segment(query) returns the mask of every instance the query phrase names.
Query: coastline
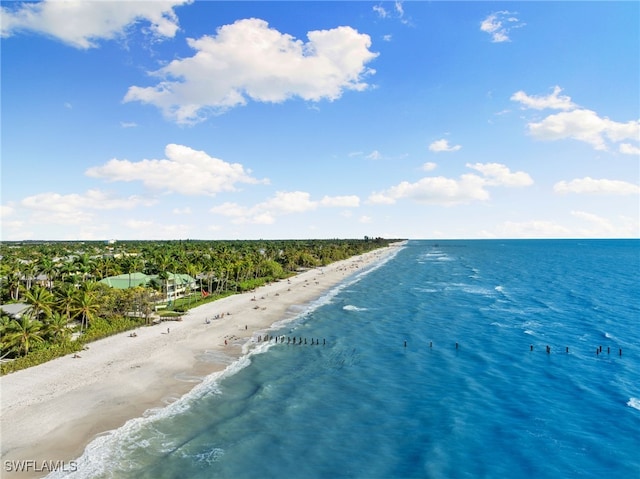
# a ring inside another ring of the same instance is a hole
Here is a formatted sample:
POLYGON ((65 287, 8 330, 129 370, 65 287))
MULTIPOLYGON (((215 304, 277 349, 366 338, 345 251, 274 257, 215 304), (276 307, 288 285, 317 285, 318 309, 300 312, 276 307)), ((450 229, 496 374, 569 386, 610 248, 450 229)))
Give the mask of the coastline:
POLYGON ((122 426, 127 420, 141 416, 149 409, 166 406, 190 391, 208 375, 221 371, 246 353, 246 347, 275 323, 287 318, 291 307, 310 303, 363 267, 379 262, 398 249, 392 245, 322 267, 303 272, 289 279, 263 286, 254 291, 231 296, 191 309, 180 322, 170 322, 136 329, 137 337, 130 337, 128 331, 91 343, 88 350, 82 351, 79 358, 68 355, 43 364, 0 377, 0 434, 3 478, 40 477, 49 473, 41 467, 47 462, 67 465, 82 454, 86 445, 99 435, 122 426), (33 461, 29 471, 15 472, 18 461, 33 461))

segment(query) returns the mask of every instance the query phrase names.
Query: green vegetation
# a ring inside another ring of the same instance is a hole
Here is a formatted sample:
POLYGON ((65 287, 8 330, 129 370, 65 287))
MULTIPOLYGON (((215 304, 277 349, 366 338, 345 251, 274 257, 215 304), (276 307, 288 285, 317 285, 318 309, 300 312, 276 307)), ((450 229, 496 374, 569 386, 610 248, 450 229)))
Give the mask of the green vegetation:
POLYGON ((0 358, 12 360, 1 364, 2 375, 82 350, 87 343, 116 333, 151 324, 154 318, 160 319, 182 314, 191 308, 225 296, 254 289, 267 283, 289 277, 303 269, 325 265, 386 246, 395 240, 365 238, 360 240, 186 241, 126 241, 109 244, 97 242, 5 242, 0 244, 0 300, 1 304, 24 303, 29 306, 17 320, 3 313, 0 319, 0 358), (131 275, 137 272, 155 277, 146 285, 117 290, 98 281, 105 278, 122 274, 131 275), (182 298, 167 302, 172 279, 176 274, 189 275, 197 282, 187 285, 182 298), (163 308, 159 314, 154 312, 159 306, 163 308))

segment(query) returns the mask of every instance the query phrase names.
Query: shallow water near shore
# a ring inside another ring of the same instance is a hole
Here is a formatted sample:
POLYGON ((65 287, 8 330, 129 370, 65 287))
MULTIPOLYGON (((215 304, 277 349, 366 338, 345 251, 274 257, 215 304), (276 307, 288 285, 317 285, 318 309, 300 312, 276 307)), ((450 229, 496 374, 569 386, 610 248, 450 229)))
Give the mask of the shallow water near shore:
POLYGON ((452 241, 411 241, 382 263, 355 274, 326 295, 268 333, 285 337, 284 342, 261 344, 222 373, 207 377, 183 398, 96 439, 78 461, 79 469, 68 477, 159 478, 328 478, 604 477, 640 477, 640 268, 640 240, 526 240, 452 241))

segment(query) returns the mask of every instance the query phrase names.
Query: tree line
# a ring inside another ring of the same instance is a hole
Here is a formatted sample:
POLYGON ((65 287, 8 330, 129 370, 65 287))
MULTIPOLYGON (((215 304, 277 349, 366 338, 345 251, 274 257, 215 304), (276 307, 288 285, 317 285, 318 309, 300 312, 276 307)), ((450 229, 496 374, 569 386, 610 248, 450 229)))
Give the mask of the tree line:
POLYGON ((385 246, 396 240, 365 237, 365 240, 295 240, 215 241, 193 240, 159 241, 123 241, 112 244, 101 242, 5 242, 0 244, 0 296, 2 304, 24 303, 28 306, 19 319, 3 313, 0 319, 0 354, 3 359, 28 356, 47 349, 63 354, 77 349, 87 341, 144 324, 148 324, 155 305, 165 297, 170 273, 187 274, 196 279, 198 305, 204 295, 209 301, 230 294, 247 291, 266 283, 286 278, 303 269, 322 266, 385 246), (156 277, 148 285, 124 289, 113 289, 98 281, 104 278, 119 275, 131 275, 137 271, 156 277))

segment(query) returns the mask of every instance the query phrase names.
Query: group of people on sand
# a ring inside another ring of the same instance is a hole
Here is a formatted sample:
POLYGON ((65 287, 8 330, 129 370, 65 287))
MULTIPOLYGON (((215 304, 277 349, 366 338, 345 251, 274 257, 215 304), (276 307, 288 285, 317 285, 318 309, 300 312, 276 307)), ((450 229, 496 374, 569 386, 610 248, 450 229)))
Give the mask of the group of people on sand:
MULTIPOLYGON (((212 318, 215 320, 224 318, 225 314, 228 316, 232 314, 230 312, 224 313, 225 312, 217 314, 212 318)), ((205 324, 210 324, 211 322, 212 321, 208 318, 205 318, 205 324)))

